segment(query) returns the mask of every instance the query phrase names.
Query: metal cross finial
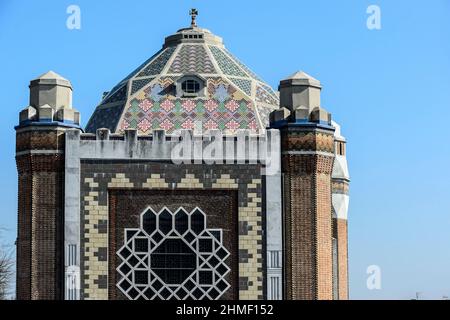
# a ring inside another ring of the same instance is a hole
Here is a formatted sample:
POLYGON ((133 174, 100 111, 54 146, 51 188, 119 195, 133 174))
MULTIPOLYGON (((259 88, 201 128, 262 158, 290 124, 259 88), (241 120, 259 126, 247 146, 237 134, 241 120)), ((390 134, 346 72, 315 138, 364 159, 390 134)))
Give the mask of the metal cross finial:
POLYGON ((198 15, 198 10, 194 8, 190 10, 190 14, 192 18, 191 27, 197 27, 196 18, 198 15))

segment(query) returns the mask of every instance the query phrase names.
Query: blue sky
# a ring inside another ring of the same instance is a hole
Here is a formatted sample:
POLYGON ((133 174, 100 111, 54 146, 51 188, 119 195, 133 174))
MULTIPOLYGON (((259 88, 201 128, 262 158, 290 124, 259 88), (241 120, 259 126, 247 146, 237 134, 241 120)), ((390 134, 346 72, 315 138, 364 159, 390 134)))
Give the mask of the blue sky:
POLYGON ((28 105, 28 85, 30 80, 49 70, 53 70, 70 79, 74 87, 74 106, 81 112, 84 125, 104 92, 108 90, 161 47, 164 37, 189 24, 188 9, 195 6, 200 10, 199 24, 224 38, 227 48, 276 89, 279 80, 300 69, 321 80, 324 87, 322 97, 323 105, 343 127, 343 133, 348 139, 348 158, 352 177, 349 231, 350 283, 351 297, 355 299, 410 299, 419 291, 423 298, 439 298, 445 295, 450 296, 450 166, 450 151, 448 123, 450 118, 450 3, 446 0, 417 1, 347 0, 337 2, 328 0, 254 1, 179 0, 168 2, 128 0, 96 0, 49 1, 0 0, 1 75, 0 80, 1 115, 0 136, 0 198, 3 209, 0 215, 0 223, 11 230, 2 238, 5 242, 14 243, 16 222, 17 176, 14 159, 15 127, 19 111, 28 105), (366 267, 378 264, 382 273, 382 289, 370 291, 366 286, 366 267), (66 9, 71 3, 81 7, 81 30, 67 30, 66 25, 66 9), (368 30, 366 8, 373 3, 381 8, 382 30, 368 30))

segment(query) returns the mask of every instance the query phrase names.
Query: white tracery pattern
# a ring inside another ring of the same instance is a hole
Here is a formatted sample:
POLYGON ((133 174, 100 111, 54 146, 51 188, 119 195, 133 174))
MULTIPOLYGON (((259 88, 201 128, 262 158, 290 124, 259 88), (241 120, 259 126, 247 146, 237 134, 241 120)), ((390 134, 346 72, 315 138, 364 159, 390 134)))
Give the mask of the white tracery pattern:
POLYGON ((139 229, 125 229, 124 240, 125 245, 117 251, 117 255, 121 258, 122 262, 117 269, 119 276, 117 286, 126 297, 132 300, 143 299, 147 300, 160 299, 166 300, 171 299, 183 300, 190 299, 206 299, 217 300, 231 287, 224 277, 231 271, 224 261, 231 255, 222 244, 222 229, 206 229, 206 216, 201 209, 196 208, 189 213, 181 207, 174 213, 164 207, 158 214, 150 207, 141 214, 139 229))

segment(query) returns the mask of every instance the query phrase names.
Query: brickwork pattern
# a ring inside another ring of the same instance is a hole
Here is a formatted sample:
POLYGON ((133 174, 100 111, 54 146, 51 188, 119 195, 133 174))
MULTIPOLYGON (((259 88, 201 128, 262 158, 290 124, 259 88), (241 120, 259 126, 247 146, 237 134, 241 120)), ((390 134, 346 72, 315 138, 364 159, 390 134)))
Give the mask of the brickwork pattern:
POLYGON ((285 211, 285 254, 286 298, 294 300, 333 300, 332 235, 331 176, 334 160, 334 138, 332 132, 327 132, 311 129, 293 129, 288 128, 282 132, 282 143, 285 153, 282 157, 282 167, 285 174, 284 187, 285 211), (299 154, 289 154, 289 150, 299 152, 299 154), (310 154, 301 152, 314 152, 310 154))
POLYGON ((16 150, 19 154, 16 158, 19 186, 17 254, 17 265, 16 294, 18 300, 49 300, 62 299, 63 267, 63 233, 64 157, 61 152, 64 145, 63 131, 53 130, 43 130, 39 131, 33 131, 17 132, 16 150), (53 150, 55 154, 30 154, 31 150, 35 151, 42 150, 53 150))
POLYGON ((30 150, 59 150, 64 151, 64 131, 60 130, 43 130, 41 131, 29 131, 21 132, 16 135, 16 152, 20 152, 30 150))
POLYGON ((18 182, 18 232, 16 248, 17 252, 16 273, 16 296, 18 300, 27 300, 31 299, 31 230, 32 202, 30 195, 32 192, 32 173, 28 172, 24 170, 27 163, 29 163, 29 157, 21 157, 17 159, 19 173, 18 182))
POLYGON ((107 237, 108 213, 111 209, 111 202, 108 208, 108 195, 110 190, 171 190, 175 194, 180 190, 233 190, 237 191, 238 223, 236 230, 239 234, 238 248, 243 249, 238 256, 238 260, 246 261, 239 264, 238 280, 236 284, 239 288, 239 299, 263 299, 264 295, 263 271, 265 262, 263 258, 263 233, 262 229, 264 210, 262 204, 262 184, 259 165, 217 165, 213 166, 195 165, 178 166, 168 163, 135 162, 131 163, 116 161, 87 161, 82 161, 81 174, 81 195, 82 241, 81 245, 82 255, 82 298, 87 299, 108 299, 108 291, 105 287, 111 288, 111 283, 107 283, 108 271, 108 262, 99 261, 99 251, 109 250, 107 237), (100 235, 100 228, 105 234, 100 235))
POLYGON ((316 131, 282 131, 282 150, 296 151, 320 151, 325 152, 334 153, 335 144, 334 141, 334 136, 326 132, 316 131))
POLYGON ((286 288, 286 298, 294 300, 314 300, 316 295, 315 284, 316 280, 315 259, 315 235, 314 222, 313 207, 310 201, 300 201, 292 195, 297 194, 303 198, 310 199, 313 197, 313 179, 309 176, 301 176, 293 177, 287 175, 285 181, 285 197, 286 205, 285 228, 286 232, 285 245, 285 266, 286 288), (305 213, 295 215, 296 211, 298 213, 305 213), (297 245, 299 243, 303 244, 301 246, 297 245))
MULTIPOLYGON (((247 197, 248 201, 246 206, 239 207, 239 222, 246 226, 240 234, 239 241, 239 248, 242 254, 241 261, 244 260, 239 264, 240 282, 242 283, 240 296, 240 300, 261 299, 263 290, 263 267, 262 269, 263 260, 262 217, 261 194, 256 193, 261 189, 262 179, 253 179, 247 186, 247 197), (261 267, 255 269, 259 264, 261 267)), ((229 174, 220 176, 222 177, 212 184, 212 188, 224 188, 237 189, 238 185, 237 181, 231 178, 229 174)))
POLYGON ((338 296, 339 300, 349 300, 349 295, 348 272, 348 224, 347 220, 337 219, 337 229, 338 251, 338 296))
MULTIPOLYGON (((86 258, 83 262, 82 272, 85 285, 84 290, 85 294, 91 299, 106 300, 108 295, 106 275, 108 268, 107 256, 108 238, 107 232, 108 210, 107 205, 99 205, 99 191, 93 191, 98 189, 99 185, 93 178, 85 178, 84 180, 87 190, 92 190, 85 194, 83 198, 84 208, 86 213, 84 217, 84 230, 83 236, 84 240, 84 254, 86 258)), ((108 186, 126 186, 130 182, 123 176, 114 176, 108 186)))
POLYGON ((315 198, 317 214, 316 221, 315 220, 317 232, 316 234, 317 266, 317 299, 322 300, 333 300, 332 285, 333 278, 332 261, 332 231, 331 198, 331 186, 330 177, 332 165, 328 159, 323 159, 325 163, 324 166, 330 166, 330 173, 318 173, 315 178, 316 180, 316 194, 315 198))
MULTIPOLYGON (((335 229, 335 233, 334 235, 337 240, 337 263, 338 267, 337 274, 334 276, 337 277, 337 288, 338 286, 337 295, 337 299, 342 300, 348 300, 349 295, 348 272, 348 221, 344 219, 340 219, 334 218, 335 229)), ((349 182, 337 179, 332 179, 332 192, 335 194, 342 194, 349 195, 349 182)))

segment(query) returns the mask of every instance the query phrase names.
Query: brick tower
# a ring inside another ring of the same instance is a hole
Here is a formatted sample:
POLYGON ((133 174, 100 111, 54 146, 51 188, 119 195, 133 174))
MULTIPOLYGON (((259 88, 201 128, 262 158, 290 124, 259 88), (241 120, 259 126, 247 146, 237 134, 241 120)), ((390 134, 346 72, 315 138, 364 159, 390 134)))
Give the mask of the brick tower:
POLYGON ((332 200, 331 177, 335 155, 334 134, 335 130, 331 122, 331 115, 321 108, 320 101, 321 86, 319 81, 301 71, 280 82, 280 104, 282 108, 271 114, 271 127, 280 129, 281 133, 282 153, 282 170, 284 178, 283 189, 284 208, 285 280, 285 298, 296 300, 333 300, 332 200))
POLYGON ((20 121, 16 129, 16 159, 18 174, 18 227, 17 250, 17 299, 22 300, 37 299, 46 300, 63 299, 62 286, 63 277, 64 213, 64 133, 67 128, 79 128, 79 113, 72 108, 72 87, 69 81, 53 72, 49 72, 30 82, 30 106, 20 112, 20 121))

